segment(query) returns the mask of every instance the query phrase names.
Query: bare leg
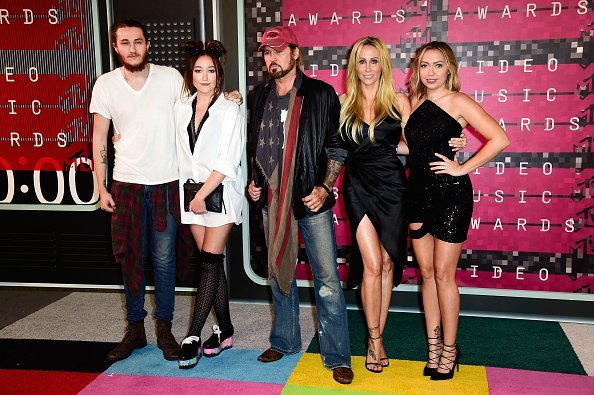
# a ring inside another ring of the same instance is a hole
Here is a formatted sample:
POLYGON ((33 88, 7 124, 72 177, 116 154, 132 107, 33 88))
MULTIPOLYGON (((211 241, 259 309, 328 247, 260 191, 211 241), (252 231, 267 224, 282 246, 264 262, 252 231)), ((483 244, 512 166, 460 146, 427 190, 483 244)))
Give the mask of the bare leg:
POLYGON ((218 227, 207 227, 209 228, 201 227, 205 229, 202 244, 197 246, 202 250, 207 251, 214 254, 218 254, 223 253, 225 247, 227 242, 228 237, 232 228, 233 224, 229 223, 218 227))
MULTIPOLYGON (((455 278, 457 264, 461 253, 462 243, 449 243, 436 239, 434 251, 434 260, 435 278, 443 329, 443 337, 444 345, 455 345, 456 341, 460 304, 460 299, 458 289, 455 278)), ((455 348, 444 346, 444 349, 437 372, 446 373, 453 368, 456 352, 455 348)))
POLYGON ((190 227, 191 232, 198 248, 201 252, 204 238, 205 231, 205 227, 200 225, 196 225, 192 224, 190 227))
MULTIPOLYGON (((381 298, 380 321, 380 333, 383 335, 385 328, 390 306, 393 287, 393 271, 394 265, 388 253, 380 243, 382 254, 382 275, 381 298)), ((383 338, 382 341, 382 345, 379 354, 381 360, 382 366, 387 367, 389 363, 383 344, 383 338)))
POLYGON ((393 263, 389 255, 382 245, 380 245, 382 254, 382 272, 381 277, 382 283, 381 296, 380 325, 380 329, 383 334, 385 328, 388 312, 390 307, 390 303, 393 289, 393 263))
POLYGON ((364 267, 361 291, 363 306, 369 333, 368 353, 366 359, 366 365, 371 371, 380 372, 384 369, 381 359, 385 354, 381 338, 381 334, 386 321, 390 300, 392 284, 392 266, 387 254, 380 242, 376 231, 369 219, 366 215, 358 225, 356 236, 364 267), (386 272, 390 274, 389 293, 385 292, 386 286, 383 281, 386 276, 386 272))
MULTIPOLYGON (((439 358, 441 354, 441 341, 435 340, 437 338, 441 338, 441 314, 436 285, 434 267, 434 254, 435 238, 429 234, 427 234, 419 239, 412 239, 412 243, 415 254, 421 273, 423 279, 422 284, 422 293, 423 305, 427 334, 429 345, 428 355, 426 367, 432 369, 436 369, 439 358)), ((410 225, 411 230, 419 229, 421 224, 414 223, 410 225)))
POLYGON ((199 250, 205 250, 212 253, 219 254, 223 252, 230 232, 233 224, 229 223, 218 227, 206 227, 199 225, 190 225, 191 232, 197 245, 199 250))

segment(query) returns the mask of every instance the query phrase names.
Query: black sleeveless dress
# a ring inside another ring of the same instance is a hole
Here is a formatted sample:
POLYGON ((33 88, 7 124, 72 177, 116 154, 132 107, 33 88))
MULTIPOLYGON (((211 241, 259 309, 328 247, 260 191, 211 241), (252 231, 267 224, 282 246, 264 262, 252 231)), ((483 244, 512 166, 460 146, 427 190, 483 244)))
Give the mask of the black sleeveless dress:
POLYGON ((444 110, 427 98, 411 115, 405 129, 405 134, 410 152, 409 157, 409 181, 407 215, 408 223, 423 223, 421 229, 410 232, 411 238, 420 238, 428 233, 441 240, 452 243, 460 243, 466 240, 473 209, 472 187, 469 175, 457 177, 446 174, 436 174, 430 170, 429 162, 441 161, 434 153, 439 153, 452 160, 455 154, 448 145, 449 140, 460 135, 462 126, 444 110))
POLYGON ((345 206, 351 231, 352 245, 349 275, 346 287, 353 288, 361 283, 363 270, 361 255, 356 240, 356 230, 366 214, 374 227, 383 246, 389 254, 394 264, 394 285, 401 283, 403 266, 406 260, 406 219, 404 215, 405 204, 406 180, 403 164, 396 155, 396 146, 401 139, 402 131, 399 120, 387 118, 374 128, 374 143, 369 139, 368 125, 364 123, 359 145, 348 138, 343 138, 343 143, 348 151, 343 186, 345 206))

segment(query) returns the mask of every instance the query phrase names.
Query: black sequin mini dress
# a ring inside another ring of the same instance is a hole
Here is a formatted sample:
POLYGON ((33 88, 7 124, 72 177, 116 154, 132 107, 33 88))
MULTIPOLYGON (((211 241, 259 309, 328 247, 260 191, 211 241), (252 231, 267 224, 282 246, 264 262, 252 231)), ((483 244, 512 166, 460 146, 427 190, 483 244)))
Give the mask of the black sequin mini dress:
POLYGON ((422 227, 418 230, 410 232, 410 238, 420 238, 428 233, 438 239, 452 243, 460 243, 466 240, 473 209, 472 187, 469 175, 457 177, 446 174, 435 174, 430 168, 429 163, 441 160, 433 153, 439 153, 453 160, 455 155, 448 143, 451 138, 460 136, 462 126, 444 110, 427 98, 411 115, 405 128, 405 134, 409 148, 409 172, 407 218, 409 223, 423 223, 422 227))

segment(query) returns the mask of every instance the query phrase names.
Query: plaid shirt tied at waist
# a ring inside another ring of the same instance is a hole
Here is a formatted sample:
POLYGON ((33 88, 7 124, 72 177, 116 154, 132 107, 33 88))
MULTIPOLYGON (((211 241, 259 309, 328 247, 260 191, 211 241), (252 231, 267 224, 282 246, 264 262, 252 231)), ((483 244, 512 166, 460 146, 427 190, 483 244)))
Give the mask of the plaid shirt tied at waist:
MULTIPOLYGON (((116 208, 112 216, 111 225, 112 245, 115 261, 122 266, 123 276, 131 293, 135 295, 139 294, 143 271, 141 234, 142 224, 142 199, 145 185, 114 181, 111 189, 116 208)), ((189 271, 189 260, 194 250, 194 242, 188 226, 181 224, 181 220, 179 200, 179 184, 177 180, 172 182, 152 186, 151 201, 152 205, 151 216, 154 230, 161 232, 167 228, 167 202, 170 201, 169 210, 178 225, 176 244, 176 271, 178 279, 184 279, 189 271)))

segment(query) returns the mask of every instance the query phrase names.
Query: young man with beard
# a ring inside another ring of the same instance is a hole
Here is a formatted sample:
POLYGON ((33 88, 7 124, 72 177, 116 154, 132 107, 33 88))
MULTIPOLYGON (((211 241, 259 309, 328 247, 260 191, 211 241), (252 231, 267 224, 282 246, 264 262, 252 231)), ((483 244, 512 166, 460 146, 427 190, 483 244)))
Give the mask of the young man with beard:
POLYGON ((125 283, 125 295, 128 326, 124 338, 107 356, 108 360, 115 361, 127 358, 134 349, 144 347, 147 343, 144 326, 144 319, 147 313, 144 307, 145 292, 144 261, 146 246, 150 246, 150 255, 154 270, 155 297, 157 326, 157 343, 166 360, 177 360, 179 347, 171 331, 175 297, 176 257, 176 238, 179 217, 178 166, 175 141, 174 104, 181 98, 183 81, 179 72, 172 68, 148 63, 149 42, 146 29, 139 21, 125 20, 114 25, 111 30, 112 44, 120 60, 122 66, 99 77, 93 89, 90 112, 94 114, 93 145, 95 171, 99 187, 101 209, 112 214, 112 246, 116 262, 122 265, 125 283), (110 122, 113 122, 115 155, 111 193, 106 187, 107 139, 110 122))
POLYGON ((271 347, 257 358, 262 362, 272 362, 301 350, 301 338, 299 320, 299 301, 294 273, 298 249, 298 228, 302 235, 313 274, 318 321, 318 337, 324 366, 333 371, 333 379, 342 384, 350 384, 353 380, 346 306, 338 274, 332 208, 335 202, 332 189, 346 156, 346 151, 339 146, 338 135, 340 104, 334 89, 324 82, 307 77, 303 72, 303 62, 297 38, 290 28, 280 26, 265 30, 260 48, 271 80, 254 88, 250 112, 254 178, 249 184, 248 193, 252 201, 262 203, 265 230, 268 247, 268 259, 274 316, 270 337, 271 347))

